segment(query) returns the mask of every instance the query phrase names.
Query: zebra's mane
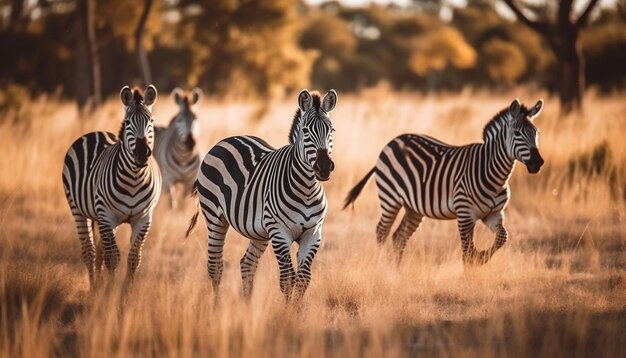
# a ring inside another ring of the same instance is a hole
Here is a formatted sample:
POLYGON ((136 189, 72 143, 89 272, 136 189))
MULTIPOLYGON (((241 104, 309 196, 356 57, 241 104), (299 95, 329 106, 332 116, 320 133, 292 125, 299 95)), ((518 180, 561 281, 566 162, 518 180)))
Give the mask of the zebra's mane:
MULTIPOLYGON (((144 100, 143 94, 139 88, 135 87, 133 90, 133 101, 134 99, 136 105, 142 105, 144 100)), ((121 140, 123 131, 124 129, 124 119, 121 124, 120 128, 118 132, 118 140, 121 140)))
MULTIPOLYGON (((504 123, 509 115, 509 107, 506 107, 497 113, 485 126, 483 130, 483 141, 486 141, 489 133, 497 132, 501 128, 502 128, 504 123)), ((528 109, 525 105, 521 104, 520 109, 520 113, 528 113, 528 109)))
MULTIPOLYGON (((298 108, 295 113, 289 133, 288 137, 289 139, 289 144, 293 145, 296 141, 297 137, 301 127, 301 123, 300 119, 301 115, 301 110, 302 109, 298 108)), ((316 91, 312 91, 310 94, 312 98, 313 108, 317 111, 319 111, 321 104, 321 95, 316 91)))

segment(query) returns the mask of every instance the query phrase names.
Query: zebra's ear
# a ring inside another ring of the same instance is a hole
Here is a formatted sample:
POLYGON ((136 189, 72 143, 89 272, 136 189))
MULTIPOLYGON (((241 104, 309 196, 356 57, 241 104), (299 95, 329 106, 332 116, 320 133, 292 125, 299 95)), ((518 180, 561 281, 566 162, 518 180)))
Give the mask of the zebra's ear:
POLYGON ((154 85, 149 85, 146 89, 144 93, 144 102, 147 106, 151 106, 155 103, 157 96, 157 91, 154 85))
POLYGON ((304 112, 308 111, 312 106, 313 104, 312 98, 308 90, 307 89, 303 89, 300 93, 298 97, 298 104, 301 111, 304 112))
POLYGON ((203 91, 199 88, 197 87, 193 89, 191 93, 191 103, 189 104, 193 105, 197 104, 202 97, 203 93, 203 91))
POLYGON ((539 100, 530 110, 528 115, 531 120, 533 120, 541 113, 543 106, 544 102, 543 99, 539 99, 539 100))
POLYGON ((510 114, 515 118, 516 118, 519 116, 521 107, 521 103, 520 102, 518 98, 514 99, 510 106, 509 111, 510 114))
POLYGON ((172 96, 176 104, 180 106, 182 104, 184 97, 184 93, 182 89, 178 87, 176 87, 172 92, 172 96))
POLYGON ((324 97, 322 101, 322 108, 325 112, 329 113, 330 112, 335 108, 337 101, 337 94, 335 90, 331 89, 324 97))
POLYGON ((129 86, 125 86, 121 89, 120 93, 120 97, 122 102, 125 106, 129 106, 131 103, 133 99, 133 94, 129 86))

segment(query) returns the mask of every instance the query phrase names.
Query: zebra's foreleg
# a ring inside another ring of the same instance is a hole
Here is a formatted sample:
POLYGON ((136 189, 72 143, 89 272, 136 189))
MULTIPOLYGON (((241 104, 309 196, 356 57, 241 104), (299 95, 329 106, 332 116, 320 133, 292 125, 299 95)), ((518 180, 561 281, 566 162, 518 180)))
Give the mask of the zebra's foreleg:
POLYGON ((486 263, 496 251, 504 245, 508 239, 508 233, 504 225, 504 215, 502 212, 498 212, 483 219, 483 221, 490 229, 496 236, 494 243, 490 249, 482 252, 481 253, 482 259, 485 261, 482 263, 486 263))
POLYGON ((253 283, 257 267, 258 267, 259 260, 267 247, 269 242, 255 239, 251 239, 245 254, 240 261, 241 274, 243 285, 243 292, 245 297, 249 297, 253 288, 253 283))
POLYGON ((473 240, 473 234, 475 225, 475 221, 472 217, 468 217, 458 216, 458 226, 461 238, 462 247, 463 255, 463 260, 465 264, 474 264, 478 263, 478 253, 475 247, 473 240))
POLYGON ((105 220, 101 219, 98 223, 100 236, 103 248, 104 254, 104 262, 107 269, 111 274, 115 272, 120 260, 120 252, 118 248, 116 243, 115 236, 116 227, 112 224, 105 220))
POLYGON ((305 292, 311 280, 311 267, 315 256, 320 246, 321 240, 321 224, 304 232, 298 241, 299 248, 297 253, 298 269, 295 282, 294 299, 300 299, 305 292))
POLYGON ((397 263, 399 264, 401 261, 404 249, 405 249, 407 241, 416 230, 419 226, 423 218, 423 216, 410 208, 405 207, 405 213, 403 218, 400 224, 394 233, 392 239, 395 252, 397 256, 397 263))
POLYGON ((281 236, 274 234, 272 237, 272 247, 278 262, 279 266, 280 275, 279 279, 281 292, 289 299, 291 294, 295 279, 295 274, 290 253, 291 240, 288 239, 281 235, 281 236))
POLYGON ((92 220, 85 217, 76 212, 75 211, 74 215, 79 239, 81 243, 81 252, 83 261, 87 267, 90 285, 91 289, 94 289, 95 285, 95 261, 96 251, 93 239, 92 220))
POLYGON ((151 213, 131 223, 132 228, 131 239, 131 246, 129 250, 126 281, 127 284, 131 284, 134 278, 135 273, 141 262, 141 257, 142 247, 151 225, 151 213))

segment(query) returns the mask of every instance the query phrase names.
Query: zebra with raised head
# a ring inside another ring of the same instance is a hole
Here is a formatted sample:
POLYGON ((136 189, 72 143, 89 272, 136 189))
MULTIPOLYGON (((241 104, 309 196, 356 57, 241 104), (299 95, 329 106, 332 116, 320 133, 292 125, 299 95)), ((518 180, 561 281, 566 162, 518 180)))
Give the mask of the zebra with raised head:
MULTIPOLYGON (((322 226, 327 209, 327 201, 321 182, 328 180, 335 166, 331 158, 333 128, 328 114, 336 107, 337 95, 334 90, 329 91, 322 99, 318 93, 302 90, 298 98, 298 105, 289 134, 289 144, 278 149, 274 148, 261 139, 253 136, 237 136, 224 139, 215 145, 204 158, 198 177, 197 186, 199 201, 208 229, 208 272, 217 293, 223 270, 223 247, 227 229, 231 226, 250 241, 248 248, 240 263, 244 295, 249 296, 253 287, 253 281, 259 259, 271 241, 280 269, 280 289, 287 298, 291 296, 300 297, 306 289, 311 279, 311 266, 315 255, 319 248, 322 236, 322 226), (298 243, 297 263, 299 271, 294 271, 290 254, 290 248, 294 241, 298 243)), ((188 231, 187 236, 195 225, 199 213, 195 213, 188 231)))
POLYGON ((62 177, 65 194, 75 220, 82 249, 82 257, 88 271, 91 287, 94 287, 96 275, 100 268, 101 262, 96 263, 96 247, 93 236, 93 224, 97 221, 104 257, 104 263, 110 273, 114 273, 121 256, 115 240, 116 226, 128 222, 132 228, 126 283, 130 283, 140 262, 142 246, 151 224, 152 212, 158 201, 161 185, 161 177, 156 163, 151 156, 154 138, 153 116, 150 109, 157 97, 156 88, 150 84, 143 95, 138 89, 132 90, 127 86, 121 89, 120 96, 125 109, 124 119, 117 137, 111 132, 91 132, 77 139, 70 147, 65 157, 62 177))
POLYGON ((538 150, 538 130, 533 123, 543 107, 541 98, 530 110, 515 99, 508 108, 501 111, 486 124, 483 133, 483 142, 461 146, 451 146, 425 135, 407 134, 396 137, 384 147, 375 166, 348 194, 344 208, 355 201, 371 175, 375 174, 382 214, 376 229, 378 243, 384 242, 400 209, 405 208, 404 216, 393 236, 393 244, 399 261, 409 238, 419 226, 424 216, 439 219, 457 219, 461 238, 464 263, 486 263, 491 257, 507 240, 508 234, 504 226, 504 210, 510 198, 509 180, 516 160, 524 163, 530 173, 537 173, 544 162, 538 150), (477 220, 482 220, 496 236, 494 244, 489 250, 477 251, 473 242, 473 231, 477 220))
POLYGON ((199 125, 197 117, 192 108, 201 99, 202 91, 198 88, 193 89, 189 95, 177 87, 172 94, 175 102, 179 107, 179 111, 166 127, 155 127, 155 135, 154 154, 160 168, 162 177, 162 193, 168 196, 170 208, 175 207, 174 191, 176 184, 180 186, 182 190, 179 197, 183 198, 188 196, 192 193, 201 160, 197 147, 197 141, 199 133, 199 125))

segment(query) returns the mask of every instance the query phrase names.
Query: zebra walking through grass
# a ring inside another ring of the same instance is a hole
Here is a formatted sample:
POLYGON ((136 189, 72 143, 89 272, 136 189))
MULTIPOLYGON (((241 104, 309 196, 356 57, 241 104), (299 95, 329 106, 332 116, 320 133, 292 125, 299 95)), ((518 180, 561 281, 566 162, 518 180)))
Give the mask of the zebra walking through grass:
POLYGON ((162 193, 168 196, 170 208, 175 208, 175 186, 179 185, 182 189, 178 197, 183 198, 189 196, 192 192, 197 175, 201 160, 197 147, 197 140, 199 133, 199 126, 197 117, 192 108, 201 99, 202 91, 196 87, 188 96, 179 87, 173 91, 174 102, 179 106, 179 111, 167 127, 155 127, 155 135, 154 154, 160 168, 162 177, 162 193))
MULTIPOLYGON (((208 230, 208 272, 216 292, 219 285, 223 269, 223 247, 227 229, 231 226, 250 241, 248 248, 240 263, 244 295, 249 296, 253 287, 253 282, 259 259, 270 241, 280 268, 280 289, 286 297, 300 297, 305 291, 311 279, 311 266, 322 239, 322 226, 327 208, 327 200, 320 181, 327 181, 335 166, 331 159, 333 127, 328 114, 336 107, 337 95, 334 90, 329 91, 322 99, 318 93, 304 90, 298 96, 299 107, 294 116, 289 135, 289 144, 276 150, 260 138, 249 136, 237 136, 224 139, 215 145, 204 158, 197 181, 199 200, 208 230), (297 263, 299 271, 294 271, 290 254, 290 248, 293 242, 298 243, 297 263)), ((187 236, 195 225, 199 213, 195 213, 188 231, 187 236)))
POLYGON ((104 258, 104 264, 110 273, 114 272, 120 260, 120 252, 116 244, 115 233, 117 226, 123 223, 129 223, 132 228, 126 283, 130 283, 141 260, 141 249, 151 224, 153 210, 160 194, 161 180, 157 165, 151 156, 153 147, 154 131, 151 108, 157 97, 156 87, 150 85, 143 96, 138 89, 132 90, 127 86, 121 89, 120 96, 125 109, 125 116, 117 137, 111 132, 91 132, 79 138, 72 144, 65 157, 62 177, 65 194, 75 220, 82 249, 82 257, 88 271, 91 287, 94 287, 97 272, 101 269, 101 262, 96 262, 96 247, 93 236, 93 224, 97 221, 104 258))
POLYGON ((543 100, 539 100, 530 110, 516 99, 486 124, 483 133, 483 142, 461 146, 451 146, 425 135, 407 134, 395 138, 384 147, 375 166, 348 194, 344 208, 355 201, 370 177, 375 174, 382 214, 376 229, 378 243, 384 242, 400 209, 405 208, 404 216, 393 236, 394 249, 400 262, 407 241, 419 226, 424 216, 436 219, 457 219, 461 238, 464 263, 484 265, 507 240, 508 234, 504 224, 504 210, 510 198, 509 180, 516 160, 523 162, 530 173, 537 173, 544 162, 538 150, 538 130, 533 123, 543 107, 543 100), (473 244, 473 231, 477 220, 482 220, 496 236, 495 241, 490 249, 478 252, 473 244))

